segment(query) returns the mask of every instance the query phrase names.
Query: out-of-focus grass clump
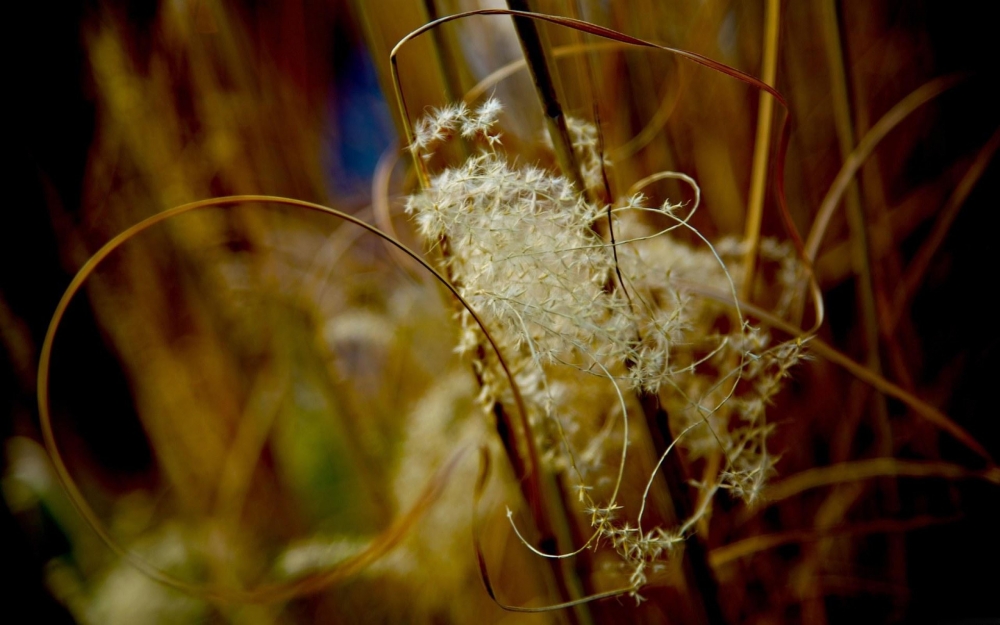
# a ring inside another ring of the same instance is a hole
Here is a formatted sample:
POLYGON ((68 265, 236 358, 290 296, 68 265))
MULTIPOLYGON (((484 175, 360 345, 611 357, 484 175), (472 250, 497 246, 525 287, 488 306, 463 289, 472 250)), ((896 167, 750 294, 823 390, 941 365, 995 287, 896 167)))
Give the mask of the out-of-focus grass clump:
POLYGON ((92 104, 75 148, 88 154, 75 168, 48 169, 62 144, 38 142, 26 208, 48 216, 22 231, 38 272, 33 287, 51 294, 43 307, 12 273, 0 283, 0 321, 10 399, 2 493, 23 543, 16 566, 73 620, 84 623, 537 622, 899 622, 999 616, 986 597, 996 553, 997 435, 989 392, 998 346, 975 305, 990 263, 985 210, 994 203, 1000 103, 987 93, 995 71, 973 35, 956 42, 949 28, 966 23, 931 3, 513 2, 391 1, 272 6, 205 2, 93 6, 73 25, 86 59, 71 92, 92 104), (189 211, 131 237, 102 261, 66 310, 45 370, 56 459, 46 450, 34 400, 34 373, 57 294, 102 245, 133 224, 188 202, 241 194, 243 199, 189 211), (509 15, 473 15, 441 24, 397 50, 400 108, 389 54, 410 32, 442 16, 484 8, 527 9, 563 20, 514 23, 509 15), (326 205, 378 228, 384 237, 332 214, 251 196, 278 196, 326 205), (735 69, 774 87, 787 101, 790 135, 782 135, 785 108, 735 69), (706 63, 626 41, 624 35, 698 54, 706 63), (425 256, 423 266, 389 242, 389 236, 425 256))

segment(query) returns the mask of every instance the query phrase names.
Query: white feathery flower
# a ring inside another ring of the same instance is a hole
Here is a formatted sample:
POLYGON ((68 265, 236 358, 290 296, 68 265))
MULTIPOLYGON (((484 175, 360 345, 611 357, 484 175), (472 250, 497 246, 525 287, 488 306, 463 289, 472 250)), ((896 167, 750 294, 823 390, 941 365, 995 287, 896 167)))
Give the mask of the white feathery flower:
MULTIPOLYGON (((733 320, 729 310, 684 290, 687 283, 734 295, 742 273, 727 268, 722 261, 741 256, 744 243, 729 238, 709 250, 692 247, 646 225, 641 216, 650 212, 675 227, 693 230, 668 201, 657 209, 647 208, 647 198, 639 192, 610 208, 592 203, 564 177, 529 164, 514 166, 499 149, 495 127, 502 106, 491 97, 474 111, 461 104, 432 111, 429 117, 417 123, 413 151, 424 151, 456 136, 487 141, 459 167, 448 168, 431 177, 429 187, 407 199, 406 211, 414 217, 420 234, 433 245, 448 240, 445 263, 459 291, 484 320, 521 390, 533 436, 549 471, 572 473, 599 540, 611 545, 632 568, 635 591, 645 584, 647 565, 666 556, 697 519, 686 519, 682 528, 643 530, 615 517, 621 504, 605 499, 619 467, 612 458, 625 456, 629 439, 614 440, 609 426, 595 435, 591 423, 628 424, 625 390, 655 394, 671 416, 672 430, 688 432, 679 441, 693 458, 722 453, 727 463, 717 482, 703 486, 712 494, 722 487, 752 503, 758 498, 776 460, 765 447, 772 427, 766 422, 764 410, 801 354, 801 343, 770 346, 767 332, 733 320), (577 398, 583 391, 566 381, 571 375, 604 378, 613 389, 613 409, 596 416, 588 413, 604 409, 577 398), (598 232, 611 210, 617 245, 614 249, 598 232)), ((481 349, 485 337, 466 311, 460 314, 460 352, 486 354, 473 364, 483 383, 479 401, 509 403, 513 394, 492 350, 481 349)), ((567 124, 587 187, 604 185, 597 129, 575 119, 567 124)), ((763 256, 779 263, 791 287, 796 266, 786 247, 762 241, 763 256)))

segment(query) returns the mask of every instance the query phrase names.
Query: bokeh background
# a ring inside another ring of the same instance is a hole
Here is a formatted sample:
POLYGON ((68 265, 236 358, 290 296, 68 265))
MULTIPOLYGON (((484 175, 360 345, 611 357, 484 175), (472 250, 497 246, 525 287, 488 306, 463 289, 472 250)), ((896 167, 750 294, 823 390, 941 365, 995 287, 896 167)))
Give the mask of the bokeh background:
MULTIPOLYGON (((148 216, 185 202, 233 194, 270 194, 321 203, 397 230, 401 240, 420 248, 400 210, 415 182, 398 150, 401 131, 387 64, 392 45, 432 17, 481 6, 470 0, 227 2, 221 1, 24 3, 9 10, 9 186, 13 191, 0 230, 0 400, 6 612, 41 622, 132 623, 492 622, 566 620, 565 612, 518 616, 496 608, 481 585, 471 538, 476 449, 496 436, 474 402, 476 382, 452 349, 457 331, 441 289, 363 231, 330 217, 262 203, 188 214, 139 236, 107 259, 72 305, 56 340, 51 380, 55 436, 71 473, 113 539, 157 568, 198 587, 193 594, 160 584, 107 548, 70 504, 42 445, 35 395, 39 348, 55 305, 75 271, 112 236, 148 216), (206 589, 230 589, 228 600, 198 595, 206 589)), ((1000 345, 988 315, 996 283, 995 230, 1000 104, 994 34, 985 9, 937 2, 610 2, 535 0, 532 10, 578 18, 704 55, 757 76, 767 76, 767 46, 776 49, 773 84, 788 99, 794 121, 784 177, 792 219, 807 233, 841 166, 891 110, 896 124, 863 162, 827 230, 815 265, 829 313, 819 337, 869 370, 944 411, 994 457, 1000 454, 995 393, 1000 345), (777 6, 777 29, 766 17, 777 6)), ((703 531, 730 623, 959 622, 1000 616, 995 594, 1000 547, 997 483, 982 476, 995 465, 828 360, 818 357, 801 367, 771 410, 779 461, 773 502, 751 511, 723 499, 703 531), (781 482, 841 462, 875 469, 871 475, 829 471, 830 483, 795 491, 781 482), (936 468, 926 477, 892 477, 906 461, 936 468)), ((660 169, 680 170, 699 180, 705 207, 696 225, 708 238, 743 234, 749 204, 763 202, 762 233, 786 241, 767 162, 754 162, 761 98, 753 88, 663 53, 607 46, 572 30, 542 27, 567 112, 588 119, 598 110, 616 192, 660 169)), ((477 17, 445 26, 401 51, 399 71, 412 114, 456 100, 521 53, 507 17, 477 17)), ((551 603, 542 566, 512 539, 502 508, 520 495, 502 467, 483 499, 479 533, 505 599, 522 605, 551 603)), ((527 162, 542 158, 540 109, 524 69, 487 88, 505 104, 505 146, 527 162)), ((668 601, 655 593, 639 608, 629 598, 599 602, 591 613, 598 622, 672 622, 668 601)), ((666 181, 650 192, 661 199, 683 195, 685 188, 666 181)), ((766 135, 774 153, 778 123, 766 135)))

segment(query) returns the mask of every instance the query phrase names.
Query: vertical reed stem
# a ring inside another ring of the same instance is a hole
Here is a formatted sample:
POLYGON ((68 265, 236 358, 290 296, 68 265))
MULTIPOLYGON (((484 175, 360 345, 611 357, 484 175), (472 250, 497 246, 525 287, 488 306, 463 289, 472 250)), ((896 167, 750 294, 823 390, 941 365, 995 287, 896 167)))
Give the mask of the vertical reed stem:
MULTIPOLYGON (((743 261, 745 273, 745 279, 741 287, 741 299, 752 301, 753 286, 755 278, 756 260, 759 243, 768 166, 773 118, 774 97, 764 91, 760 91, 758 98, 758 118, 753 158, 751 186, 745 228, 745 238, 747 245, 743 261)), ((764 55, 761 80, 771 86, 775 85, 780 18, 780 0, 768 0, 766 7, 764 46, 764 55)))
MULTIPOLYGON (((461 101, 463 93, 457 64, 450 43, 441 28, 435 28, 430 32, 434 42, 434 47, 443 78, 446 98, 448 103, 461 101)), ((437 20, 440 16, 436 6, 435 0, 423 0, 429 23, 437 20)))
MULTIPOLYGON (((696 622, 712 625, 725 625, 726 621, 719 603, 718 584, 708 560, 707 551, 700 537, 696 534, 685 540, 683 570, 688 586, 687 590, 690 594, 688 605, 696 622)), ((692 500, 685 469, 678 453, 667 454, 663 470, 674 514, 679 521, 690 518, 693 512, 692 500)), ((655 393, 641 392, 638 397, 641 404, 655 452, 659 457, 674 442, 668 424, 668 415, 655 393)))
MULTIPOLYGON (((567 127, 565 118, 538 29, 531 17, 513 16, 513 22, 542 107, 548 131, 552 139, 555 153, 561 171, 576 187, 583 194, 586 190, 567 127)), ((508 7, 512 10, 530 12, 527 0, 507 0, 508 7)))

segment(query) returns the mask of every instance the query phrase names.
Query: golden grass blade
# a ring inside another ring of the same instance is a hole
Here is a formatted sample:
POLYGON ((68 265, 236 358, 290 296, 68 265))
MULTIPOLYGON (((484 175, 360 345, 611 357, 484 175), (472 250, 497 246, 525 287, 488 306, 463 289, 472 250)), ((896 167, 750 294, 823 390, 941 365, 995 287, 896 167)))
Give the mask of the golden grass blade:
MULTIPOLYGON (((462 99, 468 104, 477 100, 493 87, 518 72, 527 68, 526 60, 522 58, 510 62, 487 75, 469 90, 465 94, 462 99)), ((600 42, 594 43, 569 44, 555 47, 550 51, 553 58, 558 59, 580 55, 589 52, 617 50, 628 48, 627 44, 616 42, 600 42)))
POLYGON ((860 535, 876 533, 899 533, 936 525, 952 523, 962 518, 958 516, 942 518, 923 516, 905 520, 886 519, 821 530, 795 530, 749 537, 712 550, 708 556, 713 567, 721 567, 748 556, 784 545, 797 543, 817 541, 833 536, 844 535, 860 535))
POLYGON ((947 479, 982 479, 1000 486, 1000 468, 995 467, 982 471, 973 471, 957 465, 941 462, 921 462, 882 457, 840 463, 828 466, 810 469, 787 477, 767 487, 764 498, 766 502, 773 503, 789 498, 807 490, 819 487, 852 482, 879 477, 939 477, 947 479))
MULTIPOLYGON (((377 162, 372 181, 372 211, 375 224, 380 230, 396 240, 401 240, 393 224, 389 198, 390 180, 393 170, 399 161, 400 151, 398 147, 394 145, 384 151, 377 162)), ((388 252, 403 269, 412 277, 416 277, 421 267, 410 258, 411 257, 386 241, 382 241, 388 252)))
MULTIPOLYGON (((752 164, 751 185, 744 234, 746 246, 743 262, 745 278, 741 288, 740 297, 745 300, 753 300, 752 296, 763 211, 764 199, 772 130, 773 110, 774 100, 764 91, 759 93, 757 125, 752 164)), ((764 56, 761 81, 770 85, 775 85, 779 34, 779 0, 768 0, 766 6, 764 45, 764 56)))
POLYGON ((952 88, 964 80, 964 76, 950 75, 929 81, 905 97, 884 115, 866 134, 847 158, 819 207, 805 244, 806 255, 810 261, 815 261, 821 243, 834 212, 853 177, 885 136, 919 107, 952 88))

